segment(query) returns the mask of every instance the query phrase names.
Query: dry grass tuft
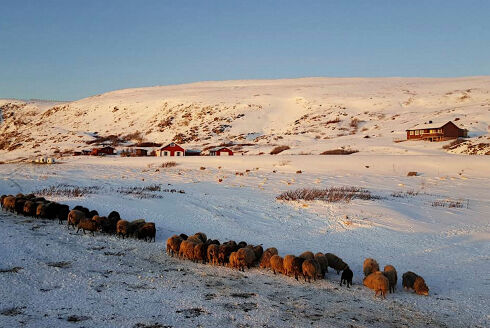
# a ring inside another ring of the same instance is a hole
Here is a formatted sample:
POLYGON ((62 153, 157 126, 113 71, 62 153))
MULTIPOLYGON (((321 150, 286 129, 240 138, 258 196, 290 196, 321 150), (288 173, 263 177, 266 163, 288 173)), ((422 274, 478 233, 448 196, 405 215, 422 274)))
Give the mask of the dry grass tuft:
POLYGON ((278 146, 273 149, 272 150, 270 153, 271 155, 275 155, 280 153, 286 150, 289 150, 290 148, 289 146, 285 145, 281 146, 278 146))
POLYGON ((358 150, 351 149, 347 149, 339 148, 341 149, 328 150, 321 153, 319 154, 322 155, 348 155, 359 152, 358 150))
POLYGON ((170 162, 163 162, 161 165, 162 168, 166 168, 173 167, 177 166, 177 163, 172 161, 168 161, 170 162))
POLYGON ((367 200, 378 199, 379 197, 372 195, 369 190, 357 187, 331 187, 323 189, 309 188, 303 188, 284 192, 275 198, 277 199, 290 201, 301 200, 308 201, 319 200, 329 202, 349 202, 353 199, 358 199, 367 200))
POLYGON ((100 188, 99 186, 95 186, 81 187, 76 186, 67 184, 61 184, 52 186, 34 192, 34 194, 41 196, 56 196, 79 197, 83 197, 87 195, 96 193, 100 188))

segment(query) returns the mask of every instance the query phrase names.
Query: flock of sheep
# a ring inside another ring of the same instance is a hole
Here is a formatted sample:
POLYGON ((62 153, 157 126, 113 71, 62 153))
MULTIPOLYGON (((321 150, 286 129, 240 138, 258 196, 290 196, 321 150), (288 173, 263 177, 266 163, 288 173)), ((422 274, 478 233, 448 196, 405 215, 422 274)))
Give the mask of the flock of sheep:
MULTIPOLYGON (((217 240, 208 239, 205 233, 200 232, 190 236, 183 234, 170 236, 166 243, 166 250, 169 255, 197 262, 228 266, 243 271, 247 268, 255 266, 288 276, 294 276, 297 281, 300 275, 307 281, 319 279, 324 279, 329 267, 335 270, 338 274, 342 271, 340 285, 352 286, 353 272, 342 259, 331 253, 313 253, 309 251, 304 252, 298 256, 293 255, 279 256, 276 248, 268 248, 264 251, 261 245, 250 245, 243 241, 238 243, 231 241, 221 243, 217 240)), ((98 231, 123 237, 133 237, 147 241, 155 241, 156 230, 154 222, 146 222, 142 219, 129 222, 121 219, 119 213, 115 211, 111 212, 107 217, 99 216, 98 212, 81 206, 75 206, 71 211, 68 205, 50 201, 32 194, 27 195, 20 194, 16 195, 1 195, 0 204, 3 209, 23 215, 53 220, 58 219, 60 224, 67 220, 68 228, 73 227, 84 232, 89 230, 93 234, 98 231)), ((397 284, 397 270, 391 265, 386 265, 383 272, 380 271, 377 261, 368 257, 363 264, 364 279, 362 284, 375 291, 375 296, 380 294, 384 299, 387 291, 394 292, 397 284)), ((402 279, 402 286, 406 289, 413 289, 417 294, 428 295, 429 290, 423 278, 410 271, 403 274, 402 279)))
MULTIPOLYGON (((309 250, 298 256, 293 255, 279 256, 276 248, 268 248, 264 251, 261 245, 250 245, 243 241, 237 243, 233 241, 227 241, 221 244, 218 240, 207 239, 206 234, 199 232, 191 236, 183 234, 174 235, 167 239, 166 246, 167 254, 196 262, 227 266, 241 270, 255 266, 288 276, 294 276, 297 281, 300 275, 307 281, 319 279, 324 279, 329 267, 335 270, 338 274, 342 271, 340 286, 345 283, 348 287, 352 284, 353 272, 342 259, 331 253, 318 253, 314 254, 309 250)), ((393 265, 386 265, 383 272, 379 271, 379 266, 375 259, 369 258, 364 261, 363 270, 365 277, 362 284, 375 291, 375 296, 380 294, 384 299, 387 291, 394 292, 397 284, 397 272, 393 265)), ((418 294, 428 295, 429 290, 423 278, 410 271, 403 274, 402 281, 403 288, 412 289, 418 294)))
POLYGON ((123 237, 133 237, 147 241, 155 241, 156 231, 155 224, 141 219, 129 222, 121 219, 119 213, 115 211, 111 212, 107 217, 99 215, 97 211, 88 209, 82 206, 75 206, 71 211, 68 205, 58 203, 47 200, 43 197, 37 197, 33 194, 25 195, 19 194, 15 196, 11 195, 4 195, 0 196, 0 202, 2 209, 22 215, 52 220, 57 219, 61 225, 66 220, 69 228, 72 227, 77 228, 78 233, 81 229, 83 232, 90 231, 93 235, 97 231, 110 234, 116 234, 123 237))

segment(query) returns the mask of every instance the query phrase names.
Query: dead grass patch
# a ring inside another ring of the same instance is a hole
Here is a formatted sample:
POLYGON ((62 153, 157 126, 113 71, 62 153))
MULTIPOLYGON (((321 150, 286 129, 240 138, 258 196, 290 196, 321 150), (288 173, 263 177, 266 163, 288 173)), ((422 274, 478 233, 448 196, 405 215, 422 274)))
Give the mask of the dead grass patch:
POLYGON ((351 149, 347 149, 339 148, 341 149, 336 149, 324 151, 325 152, 320 153, 320 155, 348 155, 359 152, 358 150, 351 149))
POLYGON ((370 191, 364 188, 349 186, 351 187, 332 187, 323 189, 309 188, 303 188, 284 192, 275 198, 281 200, 294 201, 299 200, 310 201, 319 200, 327 202, 349 202, 354 199, 370 200, 379 198, 379 197, 372 195, 370 191))
POLYGON ((177 163, 172 161, 168 161, 170 162, 163 162, 161 165, 162 168, 166 168, 173 167, 177 166, 177 163))
POLYGON ((279 154, 280 153, 286 150, 289 150, 290 148, 289 146, 285 145, 281 146, 278 146, 271 150, 270 154, 273 155, 279 154))
POLYGON ((67 184, 61 184, 52 186, 34 192, 34 194, 41 196, 56 196, 79 197, 83 197, 87 195, 96 193, 100 188, 99 186, 80 187, 67 184))

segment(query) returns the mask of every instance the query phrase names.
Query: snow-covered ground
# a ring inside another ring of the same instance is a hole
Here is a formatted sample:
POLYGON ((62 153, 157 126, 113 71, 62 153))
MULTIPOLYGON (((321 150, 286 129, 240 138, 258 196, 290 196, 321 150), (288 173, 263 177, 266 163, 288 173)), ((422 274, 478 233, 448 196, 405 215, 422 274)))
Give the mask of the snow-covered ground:
POLYGON ((18 315, 0 317, 2 325, 11 325, 21 321, 30 326, 65 326, 67 317, 74 314, 88 317, 82 325, 133 326, 138 323, 158 322, 169 325, 246 326, 304 326, 313 322, 313 326, 411 326, 486 327, 490 325, 490 242, 490 198, 488 194, 490 182, 490 163, 487 157, 455 155, 353 155, 346 156, 235 156, 226 158, 200 157, 176 158, 177 167, 161 168, 164 158, 67 157, 57 165, 9 164, 0 165, 0 194, 36 191, 61 184, 100 187, 94 193, 75 199, 62 196, 49 198, 71 205, 84 205, 105 215, 115 209, 126 219, 144 218, 157 224, 157 243, 151 245, 132 240, 124 241, 105 236, 78 236, 55 223, 32 220, 3 214, 0 220, 1 268, 24 267, 17 273, 0 273, 0 295, 2 310, 18 306, 18 315), (309 250, 336 253, 354 270, 354 289, 338 288, 339 276, 331 272, 325 281, 308 284, 257 270, 244 273, 176 260, 163 255, 165 238, 175 233, 193 233, 199 231, 222 241, 231 239, 278 248, 281 255, 309 250), (430 296, 424 297, 404 292, 399 281, 398 291, 385 300, 373 299, 373 292, 362 287, 362 262, 367 256, 377 259, 381 267, 390 263, 397 268, 400 281, 404 271, 414 271, 424 277, 430 289, 430 296), (283 191, 299 188, 323 188, 333 186, 355 186, 365 188, 380 199, 331 204, 320 202, 279 202, 274 198, 283 191), (140 199, 120 192, 121 188, 146 186, 160 183, 163 191, 149 192, 149 198, 140 199), (45 263, 69 261, 67 268, 54 268, 45 263), (461 208, 432 206, 436 203, 461 203, 461 208), (419 176, 407 177, 408 171, 417 171, 419 176), (167 192, 163 189, 182 190, 186 193, 167 192))

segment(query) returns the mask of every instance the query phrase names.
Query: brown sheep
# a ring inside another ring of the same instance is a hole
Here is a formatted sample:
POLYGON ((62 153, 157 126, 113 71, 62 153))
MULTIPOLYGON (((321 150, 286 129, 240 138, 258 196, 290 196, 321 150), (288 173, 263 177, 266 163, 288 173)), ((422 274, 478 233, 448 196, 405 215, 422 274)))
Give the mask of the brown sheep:
MULTIPOLYGON (((36 213, 36 218, 42 218, 46 216, 47 203, 41 202, 39 202, 35 204, 37 204, 36 213)), ((78 225, 78 222, 77 223, 78 225)))
POLYGON ((328 261, 326 257, 323 253, 319 252, 320 253, 316 253, 314 259, 319 263, 320 267, 320 271, 318 276, 322 279, 324 278, 326 273, 328 273, 328 261))
POLYGON ((97 222, 88 219, 84 219, 80 220, 77 226, 78 227, 77 232, 81 229, 85 235, 85 231, 91 231, 93 236, 94 234, 95 236, 95 231, 99 230, 98 229, 98 225, 97 222))
POLYGON ((71 210, 68 215, 67 220, 67 227, 73 226, 75 228, 81 220, 85 219, 85 215, 83 212, 76 210, 71 210))
POLYGON ((300 255, 298 256, 304 259, 305 260, 313 260, 314 258, 314 254, 310 251, 306 251, 304 252, 300 255))
POLYGON ((207 252, 208 244, 204 243, 199 243, 194 245, 194 251, 193 260, 196 262, 200 262, 204 264, 206 262, 207 256, 207 252))
POLYGON ((217 265, 219 264, 218 259, 219 246, 215 244, 211 244, 208 246, 207 253, 207 261, 213 265, 217 265))
POLYGON ((237 249, 243 248, 247 246, 247 242, 243 241, 240 241, 237 246, 239 248, 237 249))
POLYGON ((36 214, 37 206, 35 202, 29 200, 25 202, 23 210, 24 215, 29 216, 35 216, 36 214))
POLYGON ((201 240, 202 243, 206 243, 207 239, 207 238, 206 234, 201 232, 197 232, 197 233, 193 235, 197 237, 201 240))
POLYGON ((303 258, 299 257, 295 257, 292 262, 292 266, 291 271, 292 275, 294 275, 295 279, 298 280, 298 276, 303 274, 302 265, 305 260, 303 258))
POLYGON ((325 255, 327 259, 328 263, 328 266, 334 269, 337 273, 338 274, 342 271, 346 269, 348 266, 342 259, 331 253, 326 253, 325 255))
POLYGON ((278 255, 273 255, 270 259, 270 267, 275 275, 277 272, 282 274, 284 272, 283 259, 283 258, 278 255))
POLYGON ((406 290, 412 289, 419 295, 425 295, 425 296, 429 295, 429 289, 425 282, 425 280, 420 276, 414 273, 409 271, 409 272, 404 273, 402 277, 402 285, 406 290))
POLYGON ((180 236, 176 235, 173 235, 167 239, 166 246, 166 250, 168 255, 174 256, 179 253, 180 246, 183 240, 180 236))
POLYGON ((394 293, 397 283, 397 272, 393 265, 386 265, 384 268, 383 274, 388 278, 389 282, 389 289, 390 293, 394 293))
POLYGON ((270 268, 270 259, 273 255, 277 255, 278 253, 277 249, 275 248, 267 248, 263 253, 260 259, 259 266, 261 268, 270 268))
POLYGON ((116 234, 117 236, 121 236, 124 240, 125 237, 128 237, 128 228, 129 222, 125 220, 119 220, 116 225, 116 234))
POLYGON ((292 264, 295 257, 294 255, 286 255, 283 260, 283 266, 284 270, 283 273, 288 276, 290 276, 292 273, 292 264))
POLYGON ((15 208, 15 204, 16 198, 13 196, 8 196, 4 199, 3 204, 3 206, 5 210, 12 212, 14 212, 15 208))
POLYGON ((203 243, 202 239, 197 236, 198 235, 193 235, 189 237, 185 240, 190 241, 196 243, 203 243))
POLYGON ((253 249, 245 247, 246 248, 241 248, 235 253, 237 253, 236 258, 237 256, 237 268, 242 271, 245 271, 245 267, 250 268, 253 264, 255 260, 255 254, 253 250, 253 249))
POLYGON ((25 203, 27 200, 24 198, 20 198, 16 197, 15 204, 14 208, 16 213, 19 214, 23 214, 24 207, 25 203))
POLYGON ((148 222, 139 227, 137 231, 137 238, 140 239, 144 239, 146 242, 148 237, 149 242, 154 241, 155 243, 156 233, 156 228, 154 223, 152 222, 148 222))
POLYGON ((309 283, 311 282, 311 278, 313 278, 316 282, 317 273, 318 275, 319 266, 318 261, 314 260, 307 259, 303 261, 302 266, 302 273, 306 282, 307 279, 309 283))
POLYGON ((218 262, 220 265, 224 265, 229 262, 229 256, 234 250, 234 246, 230 244, 226 244, 226 243, 219 246, 218 255, 218 262))
POLYGON ((68 213, 69 215, 70 210, 68 205, 60 204, 58 207, 56 214, 56 216, 58 219, 59 224, 63 224, 63 221, 67 219, 68 213))
POLYGON ((1 195, 0 198, 0 205, 3 210, 4 207, 4 199, 9 196, 5 195, 1 195))
POLYGON ((379 268, 377 261, 371 258, 366 258, 363 263, 363 270, 365 277, 369 275, 374 272, 380 271, 379 268))
POLYGON ((194 246, 198 244, 188 240, 186 240, 181 243, 179 251, 179 258, 183 259, 192 260, 194 259, 194 246))
POLYGON ((389 287, 389 283, 388 278, 385 277, 382 272, 378 271, 377 271, 373 273, 364 278, 363 283, 365 286, 375 291, 375 298, 379 292, 384 299, 387 291, 388 291, 389 287))
POLYGON ((258 246, 254 246, 253 249, 255 255, 256 261, 259 261, 262 256, 263 252, 263 247, 260 245, 256 245, 258 246))
POLYGON ((232 252, 229 257, 229 262, 228 266, 232 268, 238 268, 238 263, 237 252, 232 252))
POLYGON ((128 223, 127 231, 127 235, 131 237, 132 236, 136 236, 137 232, 141 226, 142 226, 146 223, 144 219, 139 219, 129 222, 128 223))

